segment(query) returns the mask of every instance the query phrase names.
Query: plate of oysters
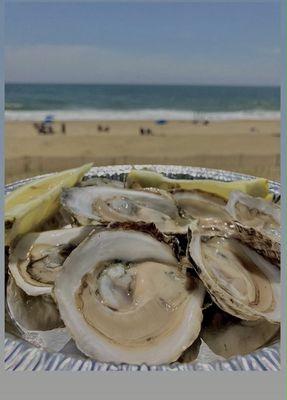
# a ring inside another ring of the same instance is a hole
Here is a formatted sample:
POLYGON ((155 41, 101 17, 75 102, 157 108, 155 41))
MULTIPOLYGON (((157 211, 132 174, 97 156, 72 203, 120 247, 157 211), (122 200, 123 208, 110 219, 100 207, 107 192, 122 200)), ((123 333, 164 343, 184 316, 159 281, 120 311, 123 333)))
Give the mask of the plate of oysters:
POLYGON ((96 167, 89 164, 78 168, 32 178, 6 185, 5 212, 5 279, 6 295, 5 318, 5 367, 9 370, 280 370, 280 326, 281 310, 280 285, 280 184, 268 180, 226 171, 190 167, 149 165, 96 167))

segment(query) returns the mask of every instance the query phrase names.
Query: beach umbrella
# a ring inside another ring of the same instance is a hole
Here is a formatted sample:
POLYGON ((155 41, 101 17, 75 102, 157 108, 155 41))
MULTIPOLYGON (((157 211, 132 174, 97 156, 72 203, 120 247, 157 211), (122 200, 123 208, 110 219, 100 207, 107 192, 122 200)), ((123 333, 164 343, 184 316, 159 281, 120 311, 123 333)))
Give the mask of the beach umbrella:
POLYGON ((54 116, 52 115, 47 115, 45 118, 44 123, 52 123, 54 120, 54 116))

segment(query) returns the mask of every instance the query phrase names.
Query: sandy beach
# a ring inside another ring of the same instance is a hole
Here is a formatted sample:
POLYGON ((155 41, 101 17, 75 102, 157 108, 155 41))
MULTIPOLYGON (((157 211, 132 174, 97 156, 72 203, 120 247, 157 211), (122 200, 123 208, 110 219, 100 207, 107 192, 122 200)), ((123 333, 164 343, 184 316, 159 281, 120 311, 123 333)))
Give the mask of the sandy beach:
POLYGON ((21 178, 78 166, 87 162, 92 162, 96 165, 137 164, 170 164, 196 166, 215 168, 240 172, 276 180, 280 180, 280 121, 252 120, 211 122, 207 125, 190 121, 170 121, 164 125, 158 125, 153 121, 66 121, 66 134, 61 133, 60 124, 55 122, 53 135, 39 135, 31 122, 6 121, 5 135, 6 183, 11 182, 21 178), (152 135, 140 135, 140 128, 152 130, 152 135), (99 124, 103 127, 109 127, 109 131, 104 132, 98 130, 99 124))

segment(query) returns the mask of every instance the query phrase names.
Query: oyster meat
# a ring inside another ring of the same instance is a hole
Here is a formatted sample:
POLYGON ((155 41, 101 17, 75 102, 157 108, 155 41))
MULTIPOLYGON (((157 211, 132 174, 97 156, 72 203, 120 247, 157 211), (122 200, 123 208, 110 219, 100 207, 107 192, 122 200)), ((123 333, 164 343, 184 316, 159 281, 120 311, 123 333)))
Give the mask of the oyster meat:
POLYGON ((182 215, 186 218, 190 218, 194 219, 203 218, 208 220, 219 219, 230 221, 231 217, 226 210, 226 200, 218 195, 217 195, 200 190, 190 190, 176 189, 171 192, 180 210, 182 215))
POLYGON ((34 296, 29 296, 20 288, 16 284, 14 279, 11 276, 8 281, 6 293, 7 308, 10 318, 14 322, 23 338, 34 345, 54 352, 60 351, 69 341, 71 337, 62 321, 56 305, 54 301, 50 295, 34 296))
POLYGON ((200 334, 200 336, 203 340, 214 353, 227 359, 236 355, 243 355, 251 353, 265 345, 271 340, 279 335, 280 325, 271 323, 263 319, 261 319, 254 321, 248 321, 235 318, 214 307, 213 306, 211 311, 208 310, 207 315, 204 316, 204 325, 200 334))
POLYGON ((252 227, 267 236, 274 241, 280 242, 280 231, 281 217, 280 206, 270 201, 267 201, 261 198, 253 197, 238 191, 233 191, 230 195, 226 208, 229 214, 236 220, 247 226, 252 227))
POLYGON ((205 292, 200 281, 188 278, 181 269, 170 247, 165 243, 146 233, 118 228, 113 230, 104 230, 92 235, 80 245, 66 260, 60 274, 56 279, 54 292, 62 318, 69 329, 79 349, 89 356, 101 361, 155 364, 168 363, 176 360, 197 338, 200 330, 202 318, 202 305, 205 292))
POLYGON ((250 320, 265 319, 272 323, 280 322, 280 270, 277 265, 272 264, 268 259, 244 243, 244 236, 241 241, 237 235, 236 239, 229 231, 221 230, 213 226, 201 231, 200 226, 193 225, 189 233, 189 240, 188 251, 190 260, 200 278, 211 295, 215 303, 222 309, 228 313, 244 320, 250 320))
POLYGON ((10 256, 8 266, 11 274, 15 280, 16 284, 30 296, 36 296, 51 293, 54 281, 61 269, 64 261, 70 253, 76 248, 78 244, 88 236, 95 227, 90 226, 82 227, 55 230, 38 233, 29 233, 23 236, 18 242, 15 247, 10 250, 10 256))
POLYGON ((63 191, 61 199, 63 207, 73 215, 79 223, 84 225, 89 223, 104 224, 111 222, 138 222, 142 221, 148 223, 153 222, 159 230, 166 233, 179 232, 187 232, 187 223, 180 218, 177 207, 172 197, 168 194, 162 191, 141 190, 139 191, 106 186, 87 186, 89 187, 74 188, 63 191))

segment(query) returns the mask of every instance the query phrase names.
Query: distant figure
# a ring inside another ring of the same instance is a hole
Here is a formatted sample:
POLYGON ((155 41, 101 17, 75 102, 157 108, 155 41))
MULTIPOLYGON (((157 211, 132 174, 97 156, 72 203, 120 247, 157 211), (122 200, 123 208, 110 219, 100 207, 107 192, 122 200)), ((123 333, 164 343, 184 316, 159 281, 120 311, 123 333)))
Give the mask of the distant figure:
POLYGON ((46 126, 43 122, 39 124, 35 124, 37 128, 38 132, 38 134, 43 134, 44 136, 47 132, 46 130, 46 126))
POLYGON ((104 133, 105 132, 109 132, 110 128, 109 126, 105 126, 107 127, 103 128, 104 133))
POLYGON ((139 131, 140 135, 153 135, 153 133, 151 129, 149 128, 145 129, 147 128, 140 128, 139 131))
POLYGON ((39 123, 34 123, 33 125, 37 131, 38 134, 44 134, 46 133, 44 128, 45 128, 42 122, 41 124, 39 123))
POLYGON ((61 130, 62 134, 66 134, 66 127, 65 123, 62 123, 61 126, 61 130))
POLYGON ((205 126, 209 124, 209 120, 204 120, 203 122, 203 126, 204 124, 205 126))
POLYGON ((49 134, 53 134, 55 133, 53 128, 54 118, 52 115, 48 115, 44 120, 39 123, 35 123, 33 124, 34 128, 38 131, 36 132, 41 135, 42 134, 44 135, 49 134))
POLYGON ((100 130, 100 133, 103 129, 101 125, 98 125, 97 128, 99 132, 100 130))
POLYGON ((53 126, 54 120, 54 116, 52 115, 47 115, 42 123, 43 127, 44 134, 54 134, 53 126))

